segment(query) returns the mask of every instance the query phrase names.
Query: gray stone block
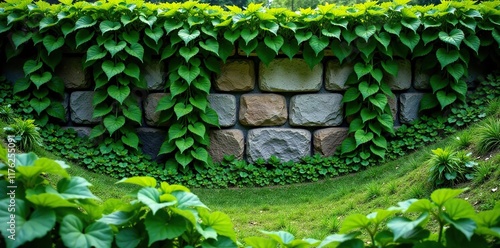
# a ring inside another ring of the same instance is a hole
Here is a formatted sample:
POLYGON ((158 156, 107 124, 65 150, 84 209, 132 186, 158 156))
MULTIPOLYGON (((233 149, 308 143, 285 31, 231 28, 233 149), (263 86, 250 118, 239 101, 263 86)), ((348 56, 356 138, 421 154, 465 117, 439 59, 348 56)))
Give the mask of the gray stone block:
POLYGON ((226 94, 211 94, 207 97, 211 107, 217 112, 219 120, 219 125, 222 127, 230 127, 236 125, 236 109, 237 105, 236 103, 236 99, 234 95, 226 94))
POLYGON ((210 131, 210 141, 209 154, 211 155, 214 162, 222 162, 225 155, 234 155, 236 159, 243 159, 244 150, 245 146, 244 141, 244 135, 242 131, 237 129, 227 129, 223 130, 214 130, 210 131))
POLYGON ((248 132, 247 139, 247 158, 250 163, 254 162, 259 158, 269 159, 273 155, 279 158, 283 161, 298 161, 302 158, 311 154, 311 134, 308 130, 285 128, 260 128, 256 129, 253 129, 248 132))
POLYGON ((400 103, 399 107, 400 111, 400 122, 403 123, 409 123, 418 118, 418 113, 420 102, 421 101, 424 94, 422 93, 405 93, 400 95, 400 103))
POLYGON ((427 90, 431 88, 430 85, 430 75, 423 70, 422 67, 422 60, 420 60, 416 62, 414 76, 415 74, 413 85, 415 89, 420 90, 427 90))
POLYGON ((76 91, 71 93, 70 98, 70 112, 72 122, 76 124, 96 124, 100 122, 102 118, 92 118, 94 109, 92 103, 94 92, 92 91, 76 91))
POLYGON ((291 98, 290 105, 290 125, 295 126, 337 126, 343 123, 343 113, 342 94, 327 93, 329 94, 310 94, 296 95, 291 98))
POLYGON ((65 57, 61 62, 57 68, 56 75, 60 77, 64 82, 66 89, 76 89, 81 90, 90 88, 91 85, 89 80, 86 80, 85 72, 83 68, 82 62, 82 58, 76 57, 65 57))
POLYGON ((163 90, 165 87, 165 82, 166 72, 164 63, 157 60, 155 60, 150 63, 146 63, 146 65, 144 68, 144 78, 147 84, 147 89, 150 90, 163 90))
POLYGON ((325 74, 325 89, 333 91, 341 91, 345 90, 350 87, 345 85, 349 76, 354 70, 352 64, 345 63, 341 65, 339 61, 328 61, 325 74))
POLYGON ((141 127, 136 129, 136 131, 142 145, 142 150, 144 154, 150 155, 152 159, 157 161, 161 160, 163 156, 158 156, 158 153, 162 144, 166 137, 167 133, 165 130, 158 129, 154 128, 141 127))
POLYGON ((397 77, 392 76, 389 76, 389 80, 388 83, 390 86, 392 90, 406 90, 410 88, 411 87, 412 77, 411 64, 409 60, 399 60, 397 61, 399 66, 397 77))
POLYGON ((303 59, 275 59, 267 66, 261 63, 259 67, 259 86, 262 91, 275 92, 316 92, 320 90, 322 83, 322 74, 323 68, 322 64, 318 64, 311 70, 303 59))

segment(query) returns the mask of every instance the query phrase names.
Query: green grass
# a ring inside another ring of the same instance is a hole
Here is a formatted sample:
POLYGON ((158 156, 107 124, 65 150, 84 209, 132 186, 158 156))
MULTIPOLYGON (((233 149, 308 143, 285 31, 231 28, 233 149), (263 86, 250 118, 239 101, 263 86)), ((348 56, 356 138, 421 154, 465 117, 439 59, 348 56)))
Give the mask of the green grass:
MULTIPOLYGON (((413 198, 427 198, 432 190, 432 184, 427 181, 429 173, 429 167, 425 162, 429 157, 432 149, 449 146, 454 147, 465 147, 454 135, 419 151, 380 166, 372 167, 358 173, 312 183, 297 184, 293 185, 259 188, 203 189, 191 189, 211 210, 224 212, 232 219, 239 240, 251 236, 262 236, 259 230, 277 231, 282 230, 292 233, 298 238, 312 238, 321 239, 333 233, 338 232, 345 217, 353 213, 368 214, 378 208, 384 209, 397 204, 397 202, 413 198)), ((487 156, 472 155, 478 158, 479 166, 489 166, 488 175, 468 183, 454 186, 458 188, 471 187, 461 197, 469 201, 479 210, 492 209, 496 201, 500 200, 500 195, 497 191, 500 185, 500 153, 492 153, 487 156)), ((115 184, 117 180, 103 175, 90 172, 76 165, 72 165, 69 171, 70 175, 83 177, 93 184, 92 191, 99 197, 104 200, 111 198, 119 198, 133 191, 136 187, 129 185, 115 184)), ((473 138, 466 148, 474 152, 479 141, 473 138)), ((480 124, 463 131, 471 134, 476 137, 480 124)), ((40 155, 60 160, 38 147, 35 152, 40 155)), ((52 177, 48 179, 55 182, 56 178, 52 177)))

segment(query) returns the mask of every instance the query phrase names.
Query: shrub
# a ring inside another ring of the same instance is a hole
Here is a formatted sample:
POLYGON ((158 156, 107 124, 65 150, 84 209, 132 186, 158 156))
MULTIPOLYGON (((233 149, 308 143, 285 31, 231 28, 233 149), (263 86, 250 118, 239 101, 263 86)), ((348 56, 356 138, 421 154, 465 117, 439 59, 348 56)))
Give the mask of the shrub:
POLYGON ((432 156, 427 160, 427 164, 431 166, 430 170, 429 181, 433 183, 436 186, 447 186, 462 182, 473 178, 472 175, 473 171, 472 168, 477 164, 470 158, 470 154, 465 154, 467 153, 461 151, 457 152, 453 150, 449 147, 443 148, 445 149, 439 148, 432 150, 432 156))
POLYGON ((9 126, 4 128, 4 131, 9 135, 13 135, 16 142, 17 148, 23 151, 30 151, 36 146, 40 146, 42 139, 39 132, 39 128, 34 124, 34 120, 23 120, 19 118, 14 118, 14 123, 10 124, 9 126))
POLYGON ((13 110, 12 109, 10 104, 6 105, 0 106, 0 120, 7 123, 12 122, 15 114, 13 110))
POLYGON ((500 146, 500 119, 490 118, 483 122, 479 128, 479 135, 478 133, 479 142, 477 146, 478 152, 481 154, 485 154, 499 148, 500 146))

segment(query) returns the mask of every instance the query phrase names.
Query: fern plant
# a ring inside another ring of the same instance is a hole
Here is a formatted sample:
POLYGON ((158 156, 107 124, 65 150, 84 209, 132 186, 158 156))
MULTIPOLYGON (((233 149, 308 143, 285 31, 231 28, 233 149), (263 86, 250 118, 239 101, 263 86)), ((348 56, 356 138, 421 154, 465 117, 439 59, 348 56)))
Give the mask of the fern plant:
POLYGON ((23 120, 19 118, 14 118, 14 123, 4 128, 6 134, 14 136, 14 141, 15 139, 17 149, 24 151, 31 151, 35 146, 39 146, 42 144, 42 140, 41 136, 39 132, 39 128, 34 124, 34 120, 29 119, 27 120, 23 120))

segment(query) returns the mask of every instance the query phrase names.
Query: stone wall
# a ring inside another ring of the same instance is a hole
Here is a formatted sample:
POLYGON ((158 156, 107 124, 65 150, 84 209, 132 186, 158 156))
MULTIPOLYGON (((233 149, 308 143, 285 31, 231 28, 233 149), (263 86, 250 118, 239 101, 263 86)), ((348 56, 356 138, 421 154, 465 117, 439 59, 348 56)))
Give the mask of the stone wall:
MULTIPOLYGON (((273 154, 284 160, 298 160, 302 157, 318 153, 324 156, 332 155, 347 134, 347 124, 343 117, 342 95, 348 87, 346 83, 349 74, 353 72, 353 65, 347 63, 342 65, 336 60, 325 58, 324 62, 310 69, 303 59, 277 58, 266 67, 255 57, 235 57, 222 66, 221 74, 213 79, 213 91, 209 97, 210 106, 218 112, 221 129, 210 132, 211 143, 210 152, 215 161, 221 161, 224 155, 234 155, 238 158, 252 162, 261 157, 267 159, 273 154)), ((56 71, 66 84, 67 97, 65 104, 67 109, 68 121, 65 125, 75 128, 81 135, 88 135, 90 128, 101 120, 92 118, 93 84, 90 77, 82 70, 81 57, 66 57, 56 71)), ((159 100, 165 93, 166 63, 156 61, 147 65, 144 71, 148 89, 134 92, 138 97, 144 110, 142 127, 137 129, 144 151, 154 158, 166 134, 166 128, 158 125, 159 116, 154 112, 159 100)), ((389 81, 395 97, 389 101, 396 125, 410 122, 418 117, 418 106, 424 92, 429 91, 429 75, 419 73, 419 63, 400 59, 398 77, 391 77, 389 81)), ((3 72, 11 82, 23 72, 18 69, 23 66, 13 63, 5 66, 3 72)))

